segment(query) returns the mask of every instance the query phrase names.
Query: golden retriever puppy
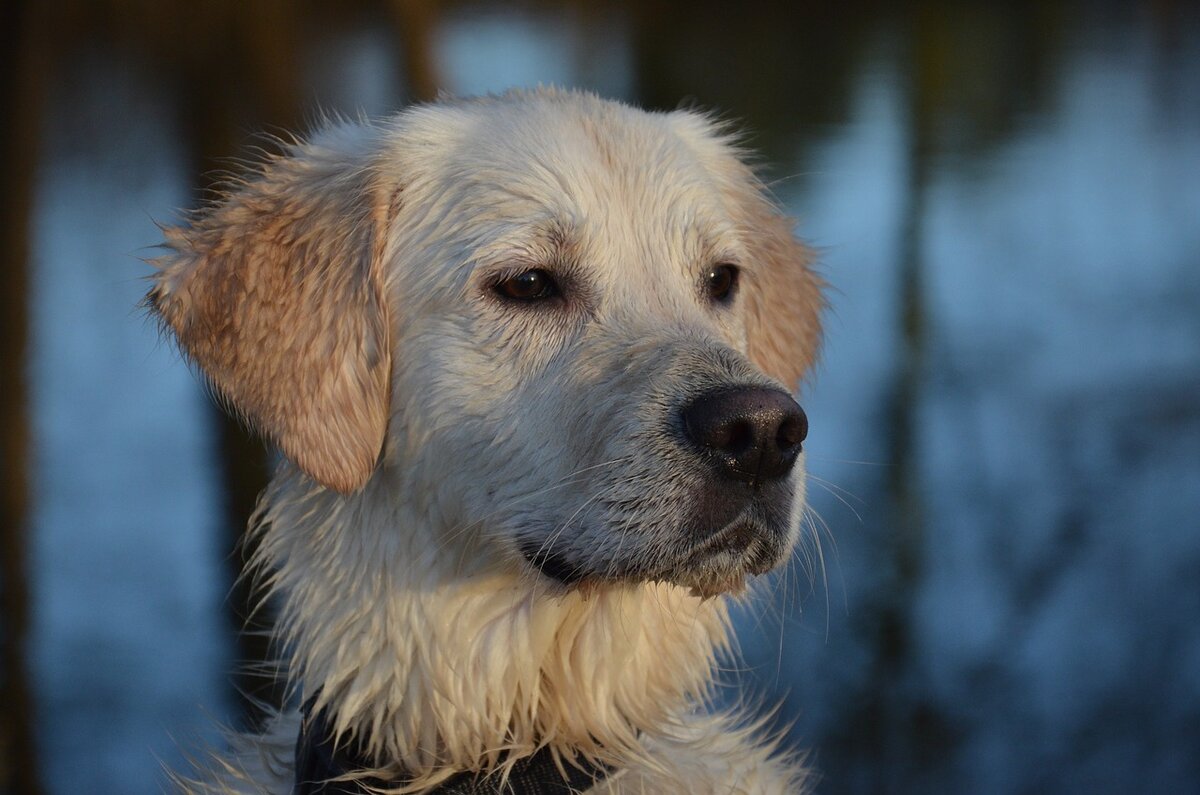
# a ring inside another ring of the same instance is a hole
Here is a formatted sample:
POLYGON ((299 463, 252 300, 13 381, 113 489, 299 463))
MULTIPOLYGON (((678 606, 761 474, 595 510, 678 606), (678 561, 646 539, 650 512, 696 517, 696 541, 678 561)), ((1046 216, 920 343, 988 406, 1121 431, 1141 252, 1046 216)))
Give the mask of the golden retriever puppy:
POLYGON ((279 715, 263 735, 243 737, 183 788, 195 792, 291 794, 393 792, 794 793, 803 774, 750 720, 710 706, 713 668, 729 641, 725 596, 789 558, 806 501, 802 447, 808 420, 790 395, 818 349, 821 297, 809 258, 719 123, 692 111, 649 113, 579 92, 540 90, 413 107, 380 124, 335 123, 268 162, 167 235, 147 303, 226 403, 285 456, 251 524, 261 536, 261 570, 280 607, 280 643, 302 706, 279 715))

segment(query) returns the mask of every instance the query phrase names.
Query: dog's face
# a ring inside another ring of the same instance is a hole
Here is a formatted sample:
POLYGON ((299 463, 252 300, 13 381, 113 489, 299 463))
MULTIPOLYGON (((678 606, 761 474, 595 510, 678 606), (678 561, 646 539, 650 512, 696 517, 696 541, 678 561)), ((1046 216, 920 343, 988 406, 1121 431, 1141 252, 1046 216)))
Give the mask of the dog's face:
POLYGON ((495 547, 503 564, 531 568, 562 584, 667 580, 707 595, 729 590, 785 559, 796 537, 804 496, 801 446, 808 422, 788 394, 815 354, 820 298, 805 252, 713 123, 692 113, 650 114, 578 94, 545 92, 411 110, 388 127, 333 129, 275 163, 185 230, 177 230, 151 301, 221 392, 313 478, 339 491, 356 491, 371 477, 386 479, 436 521, 446 543, 465 531, 495 547))

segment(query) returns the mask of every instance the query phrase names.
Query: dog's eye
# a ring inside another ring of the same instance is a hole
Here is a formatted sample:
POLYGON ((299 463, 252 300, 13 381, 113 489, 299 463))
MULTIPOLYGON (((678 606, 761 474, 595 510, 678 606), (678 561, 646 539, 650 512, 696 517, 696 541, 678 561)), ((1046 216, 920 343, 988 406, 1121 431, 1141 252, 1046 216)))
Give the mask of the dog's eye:
POLYGON ((531 302, 550 298, 559 294, 558 286, 551 275, 543 269, 533 269, 508 278, 496 285, 494 289, 501 297, 514 301, 531 302))
POLYGON ((727 303, 731 298, 738 282, 738 267, 728 264, 722 264, 713 267, 708 274, 706 280, 707 289, 710 300, 720 303, 727 303))

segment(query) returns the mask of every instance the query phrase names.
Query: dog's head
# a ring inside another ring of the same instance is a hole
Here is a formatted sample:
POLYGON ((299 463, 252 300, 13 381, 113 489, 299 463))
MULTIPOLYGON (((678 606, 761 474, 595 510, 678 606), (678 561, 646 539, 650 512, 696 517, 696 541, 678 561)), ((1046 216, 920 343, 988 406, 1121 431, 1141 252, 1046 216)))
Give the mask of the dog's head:
POLYGON ((746 575, 767 570, 786 558, 798 531, 804 496, 801 446, 808 422, 790 395, 816 354, 821 300, 808 255, 718 124, 694 112, 647 113, 578 93, 543 91, 409 109, 383 126, 336 125, 282 154, 183 227, 171 230, 149 302, 225 400, 315 482, 351 494, 376 477, 394 498, 416 504, 446 538, 466 532, 497 550, 497 565, 531 568, 563 584, 668 580, 707 595, 739 587, 746 575))

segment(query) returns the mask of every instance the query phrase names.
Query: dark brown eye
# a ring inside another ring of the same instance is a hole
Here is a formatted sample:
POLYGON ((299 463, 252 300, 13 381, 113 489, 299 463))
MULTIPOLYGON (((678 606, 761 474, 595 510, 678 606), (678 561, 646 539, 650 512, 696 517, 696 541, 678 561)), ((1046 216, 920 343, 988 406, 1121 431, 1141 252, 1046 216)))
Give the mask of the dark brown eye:
POLYGON ((544 270, 535 269, 526 271, 506 279, 495 286, 495 291, 502 297, 513 301, 530 302, 538 301, 552 297, 559 294, 557 285, 551 275, 544 270))
POLYGON ((738 280, 738 267, 728 264, 722 264, 713 267, 707 276, 706 283, 709 298, 713 301, 726 304, 732 297, 738 280))

